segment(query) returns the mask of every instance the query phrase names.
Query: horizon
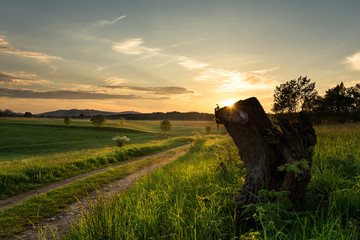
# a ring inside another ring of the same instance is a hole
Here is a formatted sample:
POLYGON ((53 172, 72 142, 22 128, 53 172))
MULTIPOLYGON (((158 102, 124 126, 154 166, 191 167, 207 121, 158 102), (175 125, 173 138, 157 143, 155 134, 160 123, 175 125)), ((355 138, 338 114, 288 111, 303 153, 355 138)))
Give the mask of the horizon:
POLYGON ((217 104, 224 106, 251 97, 257 97, 266 112, 270 112, 275 87, 299 76, 307 76, 314 82, 320 95, 342 81, 347 88, 359 83, 360 59, 360 14, 360 2, 353 0, 342 2, 331 0, 291 2, 283 0, 267 1, 229 1, 201 0, 176 2, 161 0, 109 1, 105 4, 95 0, 63 1, 20 1, 3 0, 0 9, 0 109, 10 109, 15 112, 29 112, 36 114, 63 109, 95 109, 112 112, 134 111, 144 113, 170 111, 212 113, 217 104))

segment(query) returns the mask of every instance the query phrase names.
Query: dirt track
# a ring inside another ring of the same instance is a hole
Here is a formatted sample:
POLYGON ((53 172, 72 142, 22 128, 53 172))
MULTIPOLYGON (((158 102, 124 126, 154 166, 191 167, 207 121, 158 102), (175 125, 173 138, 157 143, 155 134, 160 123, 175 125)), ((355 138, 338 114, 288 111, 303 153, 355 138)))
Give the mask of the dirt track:
MULTIPOLYGON (((66 207, 62 212, 45 219, 35 226, 15 236, 13 239, 39 239, 39 232, 44 233, 46 239, 52 239, 54 235, 57 239, 61 239, 70 229, 72 223, 76 222, 81 215, 81 207, 86 208, 90 198, 93 201, 99 193, 106 198, 127 188, 137 181, 142 176, 151 172, 184 154, 189 150, 189 146, 185 147, 181 146, 158 153, 139 158, 129 162, 111 166, 111 168, 119 167, 129 163, 146 159, 152 157, 163 157, 163 160, 156 164, 145 167, 139 171, 132 174, 124 178, 111 183, 108 185, 99 189, 99 192, 93 192, 87 197, 66 207), (171 151, 175 151, 176 152, 169 157, 165 155, 171 151)), ((0 205, 3 208, 12 206, 40 193, 44 193, 57 188, 71 183, 77 180, 88 177, 95 174, 103 172, 110 168, 106 168, 94 171, 71 178, 33 190, 17 196, 12 197, 16 203, 8 202, 10 203, 0 205)))

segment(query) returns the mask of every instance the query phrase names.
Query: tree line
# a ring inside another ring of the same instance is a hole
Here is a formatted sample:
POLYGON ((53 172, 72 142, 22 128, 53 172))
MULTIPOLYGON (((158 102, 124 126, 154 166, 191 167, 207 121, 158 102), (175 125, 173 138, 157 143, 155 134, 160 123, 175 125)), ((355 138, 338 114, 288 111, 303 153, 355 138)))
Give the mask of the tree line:
POLYGON ((299 78, 288 81, 287 82, 276 87, 274 91, 274 99, 272 111, 276 114, 283 114, 292 115, 300 111, 305 111, 309 112, 314 122, 331 122, 360 121, 360 84, 346 88, 342 82, 338 84, 334 87, 327 90, 323 96, 319 95, 317 90, 315 88, 315 82, 311 82, 311 79, 306 76, 304 77, 300 76, 299 78))

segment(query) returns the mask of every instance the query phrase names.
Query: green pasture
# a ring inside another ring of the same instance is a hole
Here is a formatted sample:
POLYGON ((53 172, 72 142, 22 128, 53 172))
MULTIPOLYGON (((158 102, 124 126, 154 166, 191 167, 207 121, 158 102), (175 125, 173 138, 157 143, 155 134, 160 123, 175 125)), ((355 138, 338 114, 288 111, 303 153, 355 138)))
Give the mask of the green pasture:
MULTIPOLYGON (((125 121, 124 125, 120 128, 118 120, 108 120, 105 127, 99 128, 92 126, 90 120, 77 120, 76 118, 70 126, 65 126, 61 119, 25 118, 9 118, 5 119, 0 119, 0 130, 1 134, 0 143, 0 161, 7 161, 32 157, 43 156, 58 153, 63 153, 75 151, 93 149, 113 146, 112 137, 119 135, 130 137, 131 141, 128 144, 136 144, 143 143, 158 139, 160 121, 125 121)), ((217 131, 215 122, 179 121, 171 121, 172 125, 172 129, 169 133, 169 137, 193 135, 194 131, 201 131, 208 125, 212 126, 213 132, 217 131)), ((224 133, 224 128, 222 127, 220 132, 224 133)))
POLYGON ((237 149, 231 140, 225 140, 221 137, 217 140, 209 140, 178 160, 148 176, 144 177, 129 190, 116 196, 110 201, 103 201, 100 196, 92 211, 86 212, 79 224, 75 225, 67 239, 257 239, 360 239, 360 124, 316 126, 316 132, 318 141, 313 158, 312 174, 302 212, 294 211, 288 201, 268 202, 248 206, 254 213, 255 222, 250 226, 237 226, 234 197, 241 188, 244 180, 245 170, 237 154, 237 149))

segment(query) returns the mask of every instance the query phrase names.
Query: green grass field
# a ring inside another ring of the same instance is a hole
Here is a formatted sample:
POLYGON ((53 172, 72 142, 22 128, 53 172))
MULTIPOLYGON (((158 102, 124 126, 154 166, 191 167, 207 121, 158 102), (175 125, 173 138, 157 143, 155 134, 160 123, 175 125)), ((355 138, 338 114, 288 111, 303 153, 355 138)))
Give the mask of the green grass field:
MULTIPOLYGON (((302 212, 295 212, 284 202, 259 204, 253 207, 255 211, 256 226, 251 229, 238 228, 235 223, 235 204, 233 198, 241 188, 244 180, 245 170, 238 156, 238 151, 229 137, 211 135, 203 145, 199 138, 195 137, 195 145, 189 153, 151 175, 143 178, 127 191, 106 202, 99 199, 92 212, 85 214, 79 225, 75 225, 67 239, 236 239, 315 239, 360 239, 360 124, 351 124, 315 126, 318 141, 313 158, 312 175, 304 205, 306 209, 302 212)), ((0 119, 1 145, 0 169, 1 197, 5 198, 41 185, 136 157, 149 154, 186 143, 194 132, 201 132, 208 124, 216 132, 216 124, 209 122, 181 121, 171 121, 173 127, 167 140, 158 141, 158 133, 160 121, 126 121, 123 127, 119 127, 117 121, 108 121, 106 127, 97 130, 88 120, 77 120, 69 127, 63 125, 61 120, 49 119, 17 119, 0 119), (116 135, 126 135, 132 139, 121 151, 110 140, 116 135)), ((28 203, 31 208, 26 208, 30 215, 39 200, 35 199, 28 203)), ((17 220, 16 215, 24 209, 16 210, 15 206, 12 218, 26 226, 26 221, 17 220)), ((4 222, 8 221, 7 211, 3 211, 1 216, 4 222)), ((114 177, 111 172, 103 174, 110 180, 114 177)), ((57 201, 61 201, 62 193, 58 193, 57 201)), ((50 207, 47 212, 57 211, 50 207)), ((59 202, 57 206, 67 205, 59 202)), ((219 132, 224 133, 223 126, 219 132)), ((78 191, 76 186, 72 191, 78 191)))
MULTIPOLYGON (((148 142, 152 140, 157 140, 159 129, 160 121, 125 121, 125 123, 121 128, 116 120, 108 120, 105 126, 99 129, 92 126, 90 120, 73 120, 73 124, 69 126, 65 126, 60 119, 24 118, 8 118, 6 119, 0 118, 0 130, 1 134, 0 143, 0 161, 6 161, 22 159, 32 157, 44 156, 57 153, 63 153, 88 149, 102 148, 108 146, 112 147, 114 144, 111 139, 116 135, 125 135, 131 139, 130 144, 136 144, 148 142)), ((215 122, 191 121, 171 121, 172 125, 172 130, 168 133, 169 137, 193 135, 193 131, 200 131, 209 125, 213 127, 213 133, 216 129, 215 122)), ((224 133, 224 128, 222 127, 220 132, 224 133)))
POLYGON ((91 126, 89 121, 82 120, 76 121, 70 126, 64 126, 61 120, 55 119, 38 119, 11 118, 0 120, 0 128, 2 132, 2 137, 0 141, 0 149, 1 153, 0 162, 0 200, 35 188, 70 177, 121 162, 184 144, 190 141, 189 135, 193 135, 194 131, 200 131, 209 125, 216 125, 211 122, 200 122, 178 121, 172 122, 173 128, 165 140, 159 140, 158 133, 160 121, 128 121, 120 128, 117 121, 109 121, 106 127, 98 128, 91 126), (115 135, 128 136, 131 140, 120 150, 111 140, 115 135))
POLYGON ((243 183, 245 171, 237 155, 237 151, 232 142, 222 139, 210 141, 169 165, 149 176, 143 178, 134 186, 126 192, 118 195, 109 202, 105 202, 100 199, 90 212, 85 213, 80 223, 74 227, 67 239, 305 239, 360 239, 360 150, 359 146, 360 124, 337 125, 316 126, 318 141, 315 150, 311 181, 309 185, 305 203, 306 209, 302 212, 295 212, 284 202, 259 204, 254 206, 255 212, 256 226, 251 229, 238 229, 235 223, 235 204, 233 198, 243 183))

